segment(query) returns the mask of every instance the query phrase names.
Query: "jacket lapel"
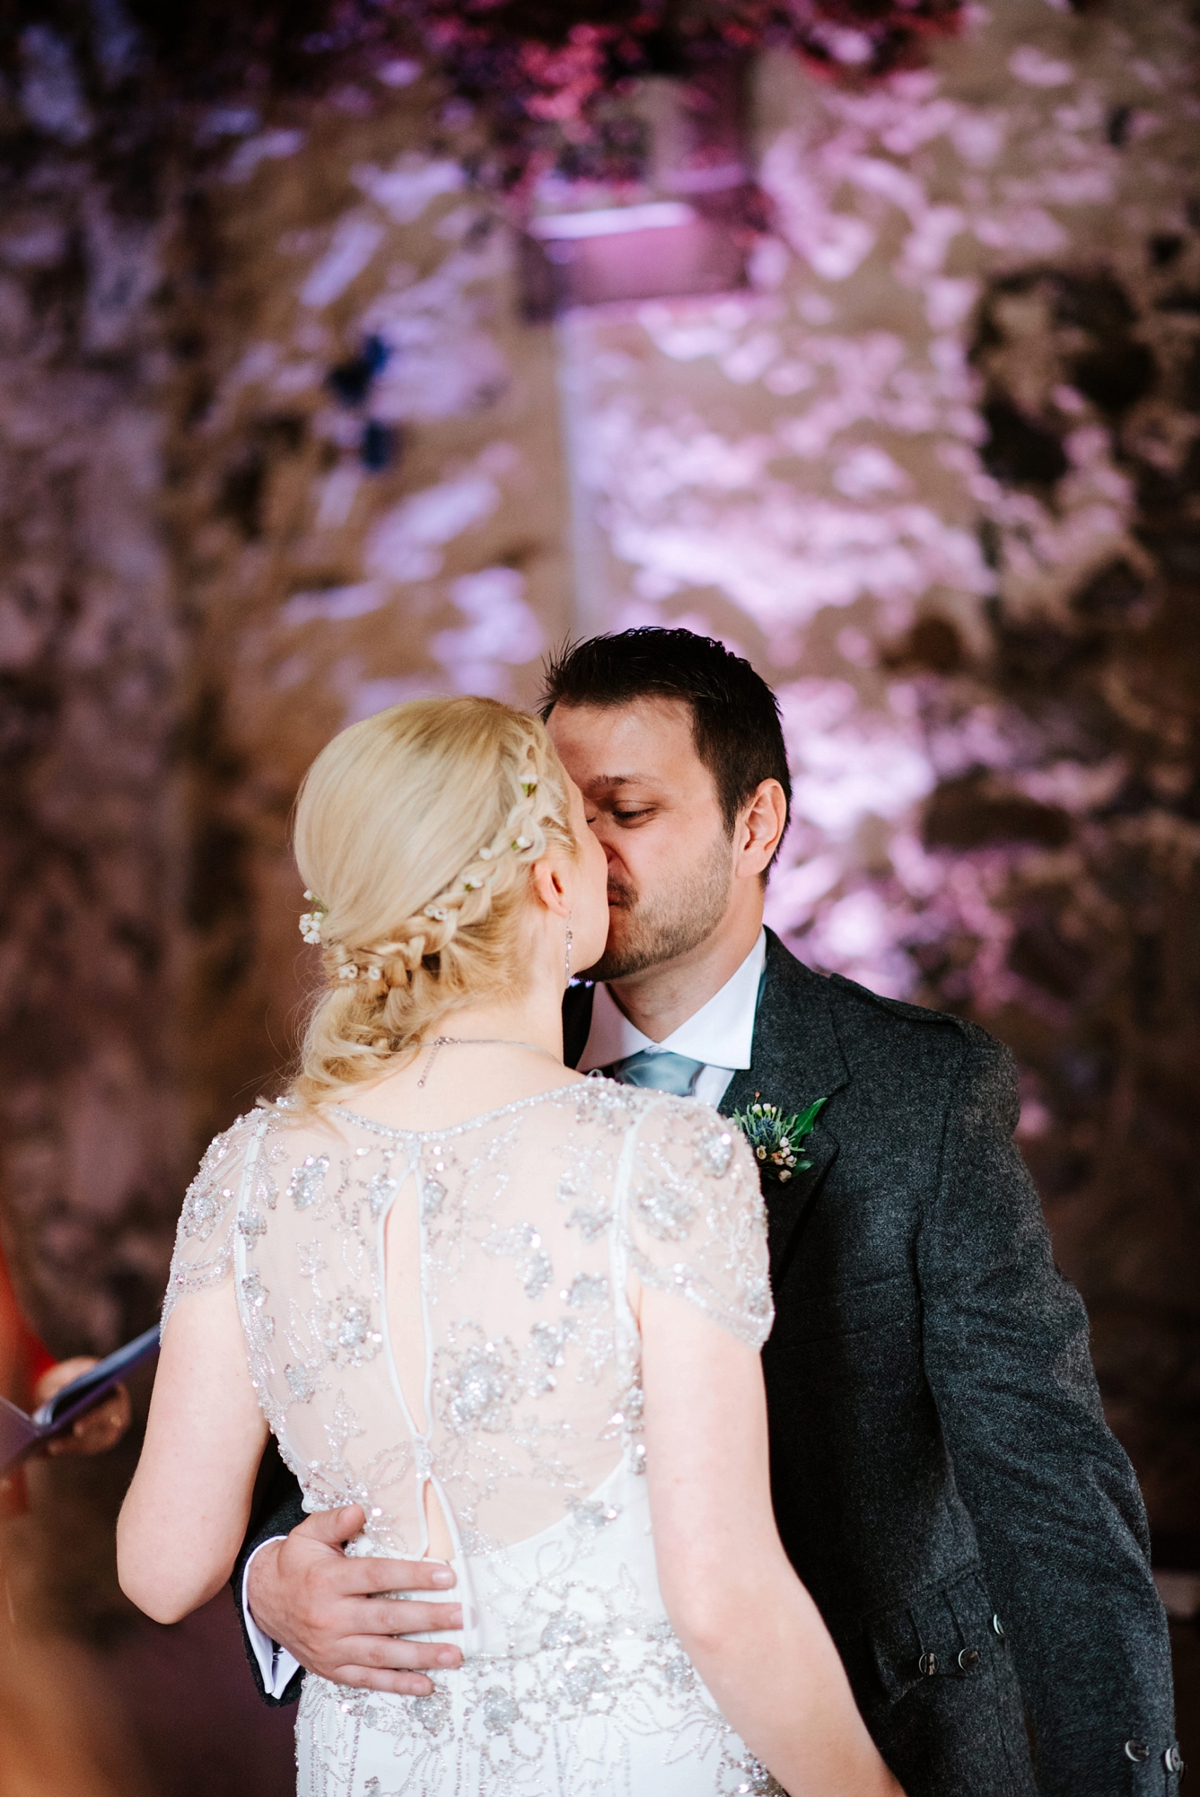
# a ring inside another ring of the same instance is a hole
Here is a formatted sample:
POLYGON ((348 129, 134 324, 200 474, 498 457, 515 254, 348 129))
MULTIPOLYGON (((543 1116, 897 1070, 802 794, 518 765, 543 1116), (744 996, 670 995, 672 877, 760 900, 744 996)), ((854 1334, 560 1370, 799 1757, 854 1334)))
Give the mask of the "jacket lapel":
MULTIPOLYGON (((786 1116, 798 1112, 818 1098, 828 1098, 848 1083, 850 1076, 832 1023, 825 981, 791 956, 773 932, 768 930, 766 967, 754 1031, 751 1068, 736 1072, 719 1106, 727 1117, 759 1099, 779 1106, 786 1116)), ((811 1165, 785 1184, 764 1175, 762 1182, 768 1217, 771 1272, 774 1285, 779 1286, 798 1244, 801 1224, 837 1156, 839 1144, 829 1124, 827 1107, 821 1111, 802 1156, 811 1165)))
MULTIPOLYGON (((817 1097, 829 1097, 847 1084, 850 1076, 832 1024, 826 982, 793 957, 768 929, 766 965, 754 1030, 751 1067, 736 1072, 718 1108, 726 1117, 754 1102, 756 1098, 779 1105, 786 1115, 800 1112, 817 1097)), ((804 1159, 812 1164, 784 1185, 765 1176, 762 1183, 768 1216, 772 1279, 778 1286, 798 1245, 800 1225, 837 1156, 839 1145, 823 1109, 805 1146, 804 1159)), ((569 987, 564 996, 564 1061, 575 1068, 586 1044, 591 1024, 594 986, 584 982, 569 987)))

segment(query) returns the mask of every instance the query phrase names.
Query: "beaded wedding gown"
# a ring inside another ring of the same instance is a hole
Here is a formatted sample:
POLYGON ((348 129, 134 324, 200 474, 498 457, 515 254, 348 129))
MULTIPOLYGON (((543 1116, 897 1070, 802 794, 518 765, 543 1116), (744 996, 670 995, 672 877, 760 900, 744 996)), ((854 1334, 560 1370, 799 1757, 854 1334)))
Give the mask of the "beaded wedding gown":
POLYGON ((436 1691, 418 1700, 349 1689, 307 1676, 296 1723, 300 1797, 675 1797, 780 1791, 723 1718, 673 1634, 659 1591, 644 1474, 639 1333, 626 1297, 630 1277, 678 1294, 743 1341, 760 1347, 771 1325, 764 1215, 754 1164, 738 1132, 702 1103, 591 1078, 436 1132, 394 1130, 338 1105, 323 1122, 290 1116, 286 1105, 248 1115, 212 1143, 183 1207, 166 1308, 232 1275, 258 1399, 311 1511, 362 1503, 368 1524, 350 1553, 419 1558, 428 1548, 427 1484, 449 1528, 464 1628, 434 1638, 462 1646, 464 1667, 430 1674, 436 1691))

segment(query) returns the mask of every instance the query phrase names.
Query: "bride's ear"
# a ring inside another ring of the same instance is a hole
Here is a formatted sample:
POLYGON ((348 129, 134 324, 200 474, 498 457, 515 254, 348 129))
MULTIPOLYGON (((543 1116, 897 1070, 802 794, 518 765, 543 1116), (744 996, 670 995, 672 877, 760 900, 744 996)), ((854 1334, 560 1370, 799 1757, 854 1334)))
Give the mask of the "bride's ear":
POLYGON ((543 858, 532 865, 531 878, 534 894, 544 908, 557 916, 567 919, 572 909, 566 894, 560 872, 549 859, 543 858))

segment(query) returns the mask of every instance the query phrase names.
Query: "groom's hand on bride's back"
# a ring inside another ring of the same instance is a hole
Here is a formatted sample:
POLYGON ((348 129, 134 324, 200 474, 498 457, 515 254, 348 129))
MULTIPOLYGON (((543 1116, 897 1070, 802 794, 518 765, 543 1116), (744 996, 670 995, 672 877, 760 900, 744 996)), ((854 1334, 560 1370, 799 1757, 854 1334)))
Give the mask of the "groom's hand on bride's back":
POLYGON ((427 1590, 434 1594, 455 1582, 453 1573, 442 1562, 357 1558, 344 1555, 344 1544, 359 1534, 366 1518, 359 1505, 309 1516, 287 1536, 260 1549, 249 1568, 248 1593, 249 1610, 260 1629, 286 1649, 307 1669, 332 1682, 411 1696, 427 1695, 434 1689, 424 1669, 458 1667, 463 1659, 458 1647, 405 1640, 403 1633, 461 1628, 462 1620, 459 1603, 390 1600, 374 1594, 395 1591, 427 1590))

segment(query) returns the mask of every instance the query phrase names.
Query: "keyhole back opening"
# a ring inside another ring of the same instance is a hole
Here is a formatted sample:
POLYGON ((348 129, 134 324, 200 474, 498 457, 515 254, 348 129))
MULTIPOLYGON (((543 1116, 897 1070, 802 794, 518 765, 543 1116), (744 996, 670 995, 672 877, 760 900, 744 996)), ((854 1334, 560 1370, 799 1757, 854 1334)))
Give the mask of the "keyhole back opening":
MULTIPOLYGON (((420 1455, 429 1433, 428 1392, 431 1372, 430 1350, 424 1306, 421 1267, 420 1188, 417 1170, 410 1168, 389 1210, 384 1230, 385 1294, 386 1314, 384 1320, 401 1401, 417 1439, 413 1445, 420 1455)), ((450 1525, 432 1479, 427 1475, 421 1483, 423 1514, 428 1541, 426 1557, 451 1560, 455 1550, 450 1525)))

